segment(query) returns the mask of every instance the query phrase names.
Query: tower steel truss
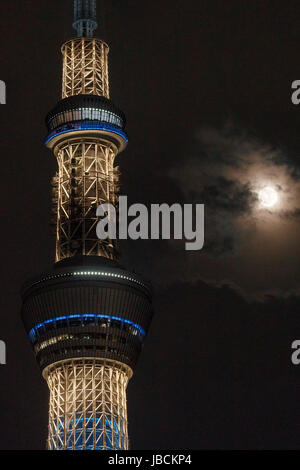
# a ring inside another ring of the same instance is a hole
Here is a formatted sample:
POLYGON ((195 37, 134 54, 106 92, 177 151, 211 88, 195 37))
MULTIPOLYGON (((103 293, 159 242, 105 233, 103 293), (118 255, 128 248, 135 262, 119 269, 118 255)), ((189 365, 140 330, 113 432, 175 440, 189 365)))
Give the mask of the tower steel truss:
POLYGON ((96 213, 96 209, 100 204, 108 202, 117 205, 118 185, 119 176, 118 168, 114 168, 114 160, 118 151, 115 145, 102 139, 84 139, 69 141, 58 147, 56 153, 59 171, 55 178, 53 191, 54 199, 54 209, 57 215, 56 261, 72 256, 79 251, 84 255, 104 256, 108 258, 115 258, 115 244, 109 240, 98 240, 96 233, 96 227, 98 220, 96 213))
POLYGON ((109 48, 106 43, 98 39, 88 38, 77 38, 67 42, 62 46, 63 64, 62 98, 66 98, 74 95, 83 94, 90 94, 103 96, 109 98, 108 58, 109 48))
POLYGON ((48 384, 50 393, 48 450, 109 450, 128 449, 126 390, 128 382, 132 374, 131 369, 116 362, 83 359, 63 362, 50 367, 44 371, 44 376, 48 384))

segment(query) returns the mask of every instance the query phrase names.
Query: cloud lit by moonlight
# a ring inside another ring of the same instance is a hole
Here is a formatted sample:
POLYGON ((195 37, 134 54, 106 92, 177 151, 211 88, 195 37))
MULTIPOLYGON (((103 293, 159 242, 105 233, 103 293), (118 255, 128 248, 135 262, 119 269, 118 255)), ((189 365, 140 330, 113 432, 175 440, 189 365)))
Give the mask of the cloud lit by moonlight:
POLYGON ((300 269, 294 261, 300 254, 300 248, 298 238, 300 218, 300 175, 299 164, 283 150, 261 141, 229 123, 222 128, 201 127, 195 137, 195 144, 188 158, 183 159, 182 165, 171 168, 168 175, 179 185, 187 202, 205 203, 205 244, 203 250, 189 259, 187 264, 183 254, 181 260, 178 251, 172 259, 174 278, 180 273, 186 279, 199 279, 220 285, 225 282, 235 287, 247 297, 263 298, 270 295, 287 295, 295 292, 300 293, 300 269))

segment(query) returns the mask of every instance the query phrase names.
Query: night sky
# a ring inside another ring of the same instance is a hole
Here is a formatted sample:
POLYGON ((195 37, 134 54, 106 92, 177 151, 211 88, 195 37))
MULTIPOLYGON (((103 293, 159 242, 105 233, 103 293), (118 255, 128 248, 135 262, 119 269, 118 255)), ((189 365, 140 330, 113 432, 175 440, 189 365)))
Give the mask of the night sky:
MULTIPOLYGON (((299 449, 299 394, 300 368, 291 364, 291 343, 300 337, 299 319, 300 273, 299 259, 300 199, 300 108, 291 103, 291 83, 300 78, 300 2, 295 0, 218 0, 98 0, 99 36, 110 44, 110 73, 111 99, 126 113, 129 148, 116 159, 122 173, 121 194, 128 195, 129 203, 205 203, 205 247, 199 252, 186 252, 182 241, 135 241, 121 242, 122 263, 151 280, 155 293, 154 303, 155 315, 137 370, 128 388, 129 428, 132 449, 299 449), (259 203, 259 192, 266 184, 276 189, 280 202, 268 210, 259 203)), ((7 105, 0 105, 1 211, 1 318, 0 338, 7 343, 7 366, 0 366, 0 449, 44 449, 47 432, 48 390, 36 363, 20 319, 20 288, 24 281, 48 268, 53 263, 55 242, 49 227, 51 201, 50 181, 56 170, 56 160, 43 145, 46 132, 43 118, 61 97, 61 44, 72 36, 72 0, 11 0, 0 4, 0 78, 7 84, 7 105)))

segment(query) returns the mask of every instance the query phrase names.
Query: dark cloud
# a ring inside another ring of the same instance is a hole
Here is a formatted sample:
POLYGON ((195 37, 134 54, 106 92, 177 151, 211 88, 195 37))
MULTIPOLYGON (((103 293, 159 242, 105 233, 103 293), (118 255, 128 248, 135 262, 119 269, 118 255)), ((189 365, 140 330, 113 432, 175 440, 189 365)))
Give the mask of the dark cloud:
POLYGON ((300 208, 296 208, 296 209, 289 211, 284 211, 283 210, 282 215, 284 218, 288 218, 291 219, 296 218, 296 219, 300 217, 300 208))
MULTIPOLYGON (((215 180, 214 183, 205 185, 200 193, 201 200, 205 205, 211 209, 216 210, 224 211, 232 213, 243 213, 250 210, 252 204, 256 199, 251 190, 248 184, 244 184, 237 181, 231 180, 219 175, 215 180)), ((199 194, 197 196, 199 199, 199 194)))
POLYGON ((254 135, 229 123, 220 128, 203 127, 195 135, 193 147, 180 166, 171 166, 166 179, 168 202, 205 203, 205 245, 202 251, 186 253, 183 242, 154 242, 148 244, 148 257, 143 252, 143 242, 139 245, 135 244, 135 259, 139 259, 141 272, 146 265, 148 275, 162 285, 169 285, 180 280, 201 280, 207 284, 211 283, 217 286, 227 285, 246 298, 266 300, 270 296, 282 296, 298 295, 300 283, 300 271, 294 261, 299 249, 296 234, 299 229, 299 209, 300 183, 297 178, 298 170, 290 157, 282 150, 260 140, 254 135), (259 192, 265 185, 271 185, 278 193, 279 201, 275 208, 262 208, 259 202, 259 192))

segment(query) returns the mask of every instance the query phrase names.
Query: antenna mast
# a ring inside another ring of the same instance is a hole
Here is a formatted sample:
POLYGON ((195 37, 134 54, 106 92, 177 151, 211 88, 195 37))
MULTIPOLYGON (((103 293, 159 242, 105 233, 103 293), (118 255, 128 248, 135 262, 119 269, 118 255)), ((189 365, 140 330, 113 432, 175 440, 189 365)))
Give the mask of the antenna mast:
POLYGON ((93 37, 93 32, 97 29, 98 25, 97 21, 96 4, 96 0, 74 0, 74 20, 73 27, 77 32, 77 37, 93 37))

